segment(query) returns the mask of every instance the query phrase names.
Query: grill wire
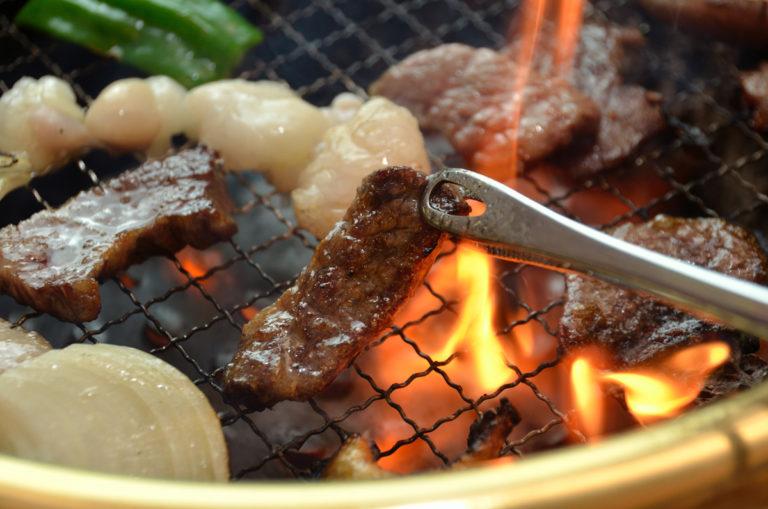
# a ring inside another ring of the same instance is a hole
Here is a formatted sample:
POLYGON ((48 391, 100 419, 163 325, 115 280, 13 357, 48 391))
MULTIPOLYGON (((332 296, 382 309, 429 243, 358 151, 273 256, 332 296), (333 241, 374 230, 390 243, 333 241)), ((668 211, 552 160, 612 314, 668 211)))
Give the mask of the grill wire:
MULTIPOLYGON (((506 443, 503 454, 518 454, 557 444, 568 431, 568 413, 538 387, 537 379, 560 362, 560 354, 527 373, 512 365, 514 379, 493 392, 473 399, 445 372, 446 362, 435 362, 409 335, 409 328, 450 310, 451 303, 435 294, 437 307, 416 322, 393 328, 384 340, 400 342, 407 353, 422 358, 424 369, 395 384, 380 385, 368 368, 358 361, 340 378, 363 384, 368 392, 346 408, 332 409, 318 401, 284 404, 282 412, 248 412, 224 402, 217 376, 233 351, 248 309, 267 305, 286 288, 309 258, 315 241, 295 225, 288 201, 254 173, 227 176, 241 231, 233 240, 199 254, 202 270, 192 272, 179 256, 151 260, 102 285, 103 310, 98 320, 85 324, 65 324, 2 297, 0 312, 17 323, 40 331, 58 347, 74 342, 116 342, 149 350, 179 367, 207 394, 219 412, 233 456, 233 477, 311 476, 349 433, 361 430, 365 411, 386 404, 410 431, 379 453, 384 458, 416 445, 430 449, 438 466, 452 459, 431 437, 434 432, 480 412, 480 407, 510 391, 528 391, 542 402, 547 414, 539 426, 506 443), (396 399, 399 392, 427 377, 437 377, 458 396, 456 411, 428 423, 414 416, 396 399), (249 292, 227 296, 226 286, 242 280, 249 292), (304 428, 281 424, 292 417, 304 421, 304 428), (274 427, 289 428, 283 434, 274 427)), ((626 1, 595 2, 588 16, 634 24, 649 33, 649 44, 642 56, 644 68, 630 71, 662 94, 671 130, 624 165, 605 174, 552 191, 533 174, 521 177, 545 204, 577 220, 588 221, 573 205, 577 198, 598 192, 622 212, 595 227, 606 228, 631 219, 646 220, 662 210, 684 215, 720 217, 752 227, 764 242, 768 201, 764 173, 767 141, 750 127, 735 90, 736 65, 751 65, 755 57, 717 44, 692 42, 674 31, 652 23, 626 1), (627 197, 625 182, 656 178, 667 186, 664 194, 643 200, 627 197)), ((241 67, 241 78, 284 80, 313 104, 328 104, 335 95, 346 90, 364 96, 368 85, 388 67, 415 51, 447 42, 497 47, 505 42, 505 29, 519 2, 480 0, 350 0, 282 1, 236 0, 230 4, 265 30, 265 42, 249 53, 241 67)), ((107 83, 136 72, 69 45, 17 29, 11 21, 21 1, 0 1, 0 89, 5 92, 20 76, 53 74, 71 83, 80 101, 87 105, 107 83)), ((95 153, 8 196, 0 206, 0 224, 14 223, 39 209, 58 206, 68 197, 137 163, 130 157, 95 153)), ((499 265, 498 281, 508 305, 523 311, 498 333, 506 336, 525 324, 536 324, 556 339, 557 314, 563 303, 560 297, 544 304, 526 302, 516 291, 514 282, 539 269, 518 265, 499 265)), ((461 164, 439 144, 431 153, 435 166, 461 164)))

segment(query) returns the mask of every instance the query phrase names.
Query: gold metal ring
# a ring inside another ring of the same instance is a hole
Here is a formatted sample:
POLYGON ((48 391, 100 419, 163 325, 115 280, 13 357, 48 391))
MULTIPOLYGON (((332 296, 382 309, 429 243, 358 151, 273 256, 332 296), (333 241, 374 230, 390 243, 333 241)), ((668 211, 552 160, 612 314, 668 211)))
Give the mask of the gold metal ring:
POLYGON ((572 508, 647 507, 664 503, 668 508, 671 501, 693 500, 722 490, 735 482, 764 471, 768 463, 768 384, 763 384, 733 398, 645 430, 637 430, 593 444, 544 453, 515 463, 373 481, 300 483, 296 482, 245 482, 230 484, 212 484, 130 478, 83 471, 0 456, 0 506, 46 508, 223 509, 266 507, 282 508, 305 507, 330 508, 403 506, 411 508, 478 507, 572 508))

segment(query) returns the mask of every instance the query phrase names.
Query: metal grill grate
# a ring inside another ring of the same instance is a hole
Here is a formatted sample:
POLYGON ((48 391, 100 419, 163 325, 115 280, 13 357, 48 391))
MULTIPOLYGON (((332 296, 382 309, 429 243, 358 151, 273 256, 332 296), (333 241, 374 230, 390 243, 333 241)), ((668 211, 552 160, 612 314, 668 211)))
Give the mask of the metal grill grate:
MULTIPOLYGON (((540 402, 543 410, 526 428, 509 438, 504 453, 521 455, 528 451, 559 445, 570 435, 567 412, 547 375, 561 359, 555 347, 550 358, 527 372, 511 364, 511 381, 480 397, 470 397, 444 368, 456 358, 437 363, 411 335, 413 328, 451 312, 452 303, 433 291, 435 308, 418 319, 392 328, 390 333, 371 347, 329 390, 333 393, 305 403, 283 403, 271 411, 247 413, 224 402, 217 376, 233 351, 249 311, 273 301, 310 258, 314 240, 296 226, 287 198, 276 193, 258 174, 229 175, 229 189, 236 202, 240 232, 233 240, 200 253, 187 250, 169 260, 153 259, 102 285, 103 310, 98 320, 84 324, 63 323, 20 306, 4 296, 0 301, 0 314, 41 332, 57 346, 83 341, 127 344, 151 351, 182 369, 204 390, 219 411, 231 449, 234 477, 311 476, 348 433, 374 427, 370 414, 386 421, 398 431, 380 456, 420 462, 415 469, 447 465, 456 453, 445 449, 440 433, 466 435, 467 423, 499 397, 523 391, 540 402), (435 417, 398 397, 426 380, 453 396, 453 411, 435 417), (397 352, 397 359, 411 358, 422 367, 401 380, 382 382, 380 373, 370 367, 382 347, 397 352)), ((578 183, 539 168, 521 177, 521 187, 529 194, 568 216, 604 228, 632 219, 646 219, 659 212, 693 216, 718 216, 748 225, 765 241, 768 186, 765 139, 750 128, 735 92, 736 64, 749 65, 752 57, 712 43, 705 48, 648 21, 627 2, 597 1, 589 16, 636 24, 649 33, 649 45, 637 76, 664 95, 671 131, 627 164, 608 173, 578 183), (637 192, 637 182, 652 182, 655 192, 637 192)), ((388 67, 414 51, 449 41, 497 47, 504 43, 504 30, 519 1, 463 0, 288 0, 282 1, 236 0, 230 4, 265 30, 265 42, 247 56, 241 67, 242 78, 284 80, 312 103, 325 104, 343 90, 365 95, 366 87, 388 67)), ((80 100, 87 104, 107 83, 136 72, 63 43, 18 30, 11 21, 22 2, 9 0, 0 2, 0 90, 5 91, 22 75, 54 74, 70 82, 80 100)), ((14 223, 42 207, 57 206, 68 197, 136 163, 132 158, 95 153, 59 172, 39 179, 0 202, 0 224, 14 223)), ((521 282, 542 281, 543 270, 525 266, 499 265, 497 279, 509 309, 519 311, 498 331, 501 339, 513 336, 520 327, 533 327, 557 344, 556 333, 562 298, 532 299, 520 294, 521 282)), ((457 159, 438 142, 431 151, 434 165, 455 164, 457 159)))

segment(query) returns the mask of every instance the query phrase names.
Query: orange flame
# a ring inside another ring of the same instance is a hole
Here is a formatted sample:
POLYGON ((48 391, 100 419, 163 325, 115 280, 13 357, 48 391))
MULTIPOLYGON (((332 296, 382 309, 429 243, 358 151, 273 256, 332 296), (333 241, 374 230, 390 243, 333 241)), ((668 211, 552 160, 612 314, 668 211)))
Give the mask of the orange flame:
POLYGON ((503 132, 503 141, 492 139, 474 156, 473 164, 476 170, 497 180, 504 181, 512 179, 517 175, 518 158, 517 154, 518 140, 518 132, 522 114, 525 88, 530 78, 536 48, 548 2, 548 0, 527 0, 521 7, 520 39, 521 43, 514 58, 517 72, 514 81, 511 85, 512 91, 511 100, 503 106, 508 114, 506 122, 506 128, 503 132))
POLYGON ((573 398, 576 406, 579 410, 577 417, 583 432, 587 437, 596 437, 602 432, 604 417, 603 394, 599 385, 600 379, 600 373, 592 363, 585 357, 578 357, 572 362, 570 381, 573 398))
POLYGON ((470 355, 474 362, 476 375, 480 386, 486 390, 492 390, 503 384, 510 377, 510 371, 506 364, 504 351, 498 341, 495 329, 495 299, 491 288, 492 278, 492 260, 490 256, 480 251, 461 245, 456 252, 457 261, 456 282, 467 289, 468 295, 461 305, 458 320, 448 340, 436 357, 444 360, 457 351, 463 343, 470 351, 470 355))
POLYGON ((559 0, 557 7, 554 1, 548 0, 525 0, 521 7, 518 37, 514 58, 516 72, 511 88, 511 100, 503 106, 507 116, 504 130, 489 138, 485 146, 474 155, 472 163, 477 171, 501 181, 508 181, 514 179, 518 172, 518 134, 524 106, 526 88, 536 67, 536 60, 544 55, 537 53, 545 19, 553 16, 554 7, 556 6, 556 32, 552 35, 555 39, 554 54, 544 57, 552 59, 555 73, 562 78, 568 78, 573 68, 576 51, 580 37, 584 4, 584 0, 559 0))
POLYGON ((602 387, 607 384, 614 384, 622 387, 628 409, 638 422, 645 424, 677 415, 697 397, 711 373, 729 359, 730 347, 724 342, 716 341, 689 347, 644 367, 625 371, 600 371, 588 355, 583 354, 576 357, 571 365, 571 378, 573 398, 582 430, 589 438, 600 435, 605 425, 602 387))
POLYGON ((720 341, 693 346, 674 354, 653 367, 620 373, 608 373, 603 376, 603 380, 616 383, 624 389, 627 405, 634 416, 643 424, 676 414, 695 399, 703 387, 709 374, 726 361, 730 355, 730 346, 720 341))
POLYGON ((576 50, 581 30, 584 0, 560 0, 557 25, 556 40, 557 41, 555 59, 555 65, 559 76, 567 78, 573 68, 576 50))

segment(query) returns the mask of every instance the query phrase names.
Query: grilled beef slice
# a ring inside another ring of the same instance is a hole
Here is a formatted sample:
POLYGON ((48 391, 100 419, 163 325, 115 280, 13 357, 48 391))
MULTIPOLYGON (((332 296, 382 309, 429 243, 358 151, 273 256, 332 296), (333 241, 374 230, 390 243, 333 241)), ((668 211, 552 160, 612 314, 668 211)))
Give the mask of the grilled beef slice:
MULTIPOLYGON (((292 287, 245 325, 239 347, 225 374, 225 391, 234 400, 252 407, 268 407, 282 400, 305 400, 320 392, 337 377, 367 345, 391 325, 396 312, 421 283, 434 261, 445 235, 426 224, 419 213, 419 203, 426 184, 425 176, 407 167, 390 167, 371 174, 364 180, 344 217, 318 246, 312 259, 292 287)), ((440 201, 435 204, 450 213, 468 213, 468 207, 446 188, 433 196, 440 201)))
POLYGON ((569 145, 579 135, 594 136, 600 115, 597 107, 587 96, 561 78, 534 75, 523 89, 523 102, 517 134, 514 129, 514 110, 517 106, 515 84, 519 69, 510 55, 485 48, 475 48, 460 44, 446 44, 432 49, 417 52, 387 71, 371 88, 371 94, 384 96, 409 109, 418 119, 422 128, 441 132, 450 140, 455 149, 467 159, 474 168, 485 171, 505 166, 505 158, 514 157, 514 148, 519 159, 528 162, 540 160, 569 145))
POLYGON ((237 228, 229 213, 230 203, 214 154, 201 147, 184 151, 160 161, 149 162, 110 181, 79 194, 55 210, 44 210, 19 223, 0 229, 0 291, 10 295, 20 302, 64 320, 82 322, 96 319, 100 310, 98 278, 111 276, 123 269, 152 255, 172 253, 188 244, 201 249, 233 235, 237 228))
MULTIPOLYGON (((646 297, 594 279, 572 275, 567 278, 566 304, 560 326, 562 346, 571 349, 592 344, 600 345, 610 352, 619 367, 631 367, 681 347, 710 340, 719 339, 729 341, 736 354, 748 353, 756 348, 756 341, 718 324, 705 322, 646 297)), ((768 283, 768 260, 752 234, 742 228, 717 219, 688 219, 658 216, 651 221, 641 224, 626 224, 615 229, 612 233, 616 237, 652 250, 739 278, 762 284, 768 283)))
MULTIPOLYGON (((606 24, 586 23, 583 27, 573 75, 574 84, 599 106, 600 118, 596 140, 575 148, 562 164, 575 176, 584 177, 618 165, 634 154, 642 144, 664 129, 666 124, 661 111, 661 96, 640 86, 625 83, 622 76, 622 68, 626 63, 628 50, 643 46, 645 41, 640 31, 606 24)), ((553 55, 555 51, 554 45, 548 54, 553 55)), ((548 37, 549 42, 557 41, 554 37, 548 37)))
POLYGON ((639 145, 664 128, 659 96, 638 86, 624 83, 621 74, 627 48, 643 45, 644 39, 638 31, 604 24, 589 23, 584 25, 573 71, 565 74, 555 64, 558 43, 552 26, 545 26, 535 53, 532 68, 523 88, 519 128, 515 134, 514 114, 517 78, 521 71, 515 62, 521 42, 515 39, 501 52, 451 43, 418 52, 388 70, 371 87, 372 94, 385 96, 406 107, 417 117, 423 128, 442 132, 474 168, 485 173, 494 172, 498 166, 510 166, 505 160, 513 156, 513 148, 520 160, 530 163, 566 152, 567 166, 577 176, 585 176, 620 163, 632 154, 639 145))

